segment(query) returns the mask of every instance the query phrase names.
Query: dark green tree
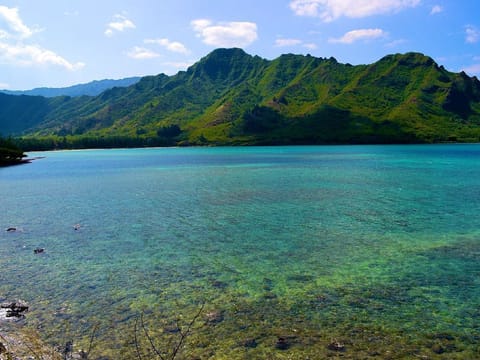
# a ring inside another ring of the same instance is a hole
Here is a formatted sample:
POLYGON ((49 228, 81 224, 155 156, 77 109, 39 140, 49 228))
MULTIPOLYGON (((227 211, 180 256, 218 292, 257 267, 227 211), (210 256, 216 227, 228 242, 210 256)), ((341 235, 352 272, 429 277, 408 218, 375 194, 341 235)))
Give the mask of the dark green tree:
POLYGON ((24 162, 24 157, 26 157, 22 149, 15 145, 11 139, 5 139, 0 137, 0 166, 5 166, 19 164, 24 162))

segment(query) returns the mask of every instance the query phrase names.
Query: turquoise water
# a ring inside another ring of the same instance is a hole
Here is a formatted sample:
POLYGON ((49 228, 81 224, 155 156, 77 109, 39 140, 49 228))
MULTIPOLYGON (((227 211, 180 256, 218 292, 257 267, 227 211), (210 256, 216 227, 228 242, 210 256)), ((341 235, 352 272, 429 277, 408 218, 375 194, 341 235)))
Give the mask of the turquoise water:
POLYGON ((476 359, 480 354, 480 145, 425 145, 417 146, 370 146, 187 148, 69 151, 28 154, 45 157, 27 165, 0 168, 1 215, 0 220, 0 300, 22 298, 32 305, 26 324, 40 329, 43 336, 54 345, 73 339, 76 349, 87 348, 93 336, 91 358, 136 359, 136 346, 147 359, 151 347, 138 319, 143 312, 145 326, 160 351, 171 354, 183 331, 201 309, 179 353, 182 359, 320 359, 328 357, 359 358, 415 358, 476 359), (44 254, 33 254, 36 247, 45 248, 44 254), (17 232, 3 231, 16 226, 17 232))

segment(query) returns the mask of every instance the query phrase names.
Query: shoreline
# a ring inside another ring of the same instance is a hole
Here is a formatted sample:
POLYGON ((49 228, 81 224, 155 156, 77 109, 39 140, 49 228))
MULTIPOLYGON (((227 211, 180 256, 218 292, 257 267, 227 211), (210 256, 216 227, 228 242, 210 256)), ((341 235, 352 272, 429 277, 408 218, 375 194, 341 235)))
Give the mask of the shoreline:
POLYGON ((5 167, 21 165, 28 164, 32 163, 33 161, 45 158, 45 156, 39 156, 35 157, 23 159, 19 161, 12 162, 0 163, 0 168, 5 167))
POLYGON ((22 324, 15 321, 4 321, 0 318, 0 359, 12 359, 25 360, 29 359, 56 360, 62 360, 63 358, 61 354, 53 347, 45 342, 37 331, 27 327, 22 324))

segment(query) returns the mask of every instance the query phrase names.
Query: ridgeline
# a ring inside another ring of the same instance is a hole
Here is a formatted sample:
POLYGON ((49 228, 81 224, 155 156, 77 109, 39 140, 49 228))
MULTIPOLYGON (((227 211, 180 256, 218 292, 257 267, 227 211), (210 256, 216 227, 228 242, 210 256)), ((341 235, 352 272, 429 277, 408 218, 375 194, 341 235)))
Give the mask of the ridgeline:
POLYGON ((192 145, 337 144, 467 142, 480 142, 480 83, 476 77, 470 77, 463 73, 452 73, 435 63, 431 58, 418 53, 389 55, 370 65, 339 64, 335 59, 289 54, 271 60, 249 55, 240 49, 217 49, 189 68, 172 76, 163 75, 148 76, 131 86, 107 90, 97 96, 63 97, 17 96, 0 94, 0 132, 15 137, 18 144, 26 150, 33 149, 192 145))

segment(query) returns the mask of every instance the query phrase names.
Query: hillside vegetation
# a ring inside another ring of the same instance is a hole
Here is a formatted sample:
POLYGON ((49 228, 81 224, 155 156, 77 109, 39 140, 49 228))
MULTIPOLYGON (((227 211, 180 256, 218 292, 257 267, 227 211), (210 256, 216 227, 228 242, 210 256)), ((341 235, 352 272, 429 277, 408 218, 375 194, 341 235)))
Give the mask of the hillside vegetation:
POLYGON ((388 55, 373 64, 356 66, 338 63, 335 59, 288 54, 271 61, 247 54, 241 49, 217 49, 189 68, 173 76, 161 75, 145 77, 132 86, 108 90, 95 97, 57 97, 53 98, 0 95, 0 133, 23 137, 23 145, 27 147, 102 147, 164 145, 309 144, 351 143, 406 143, 455 141, 464 142, 476 142, 480 140, 480 81, 463 73, 452 73, 435 63, 431 58, 418 53, 388 55))
POLYGON ((17 146, 9 139, 4 139, 0 137, 0 167, 20 164, 26 162, 24 159, 26 156, 21 149, 17 146))

